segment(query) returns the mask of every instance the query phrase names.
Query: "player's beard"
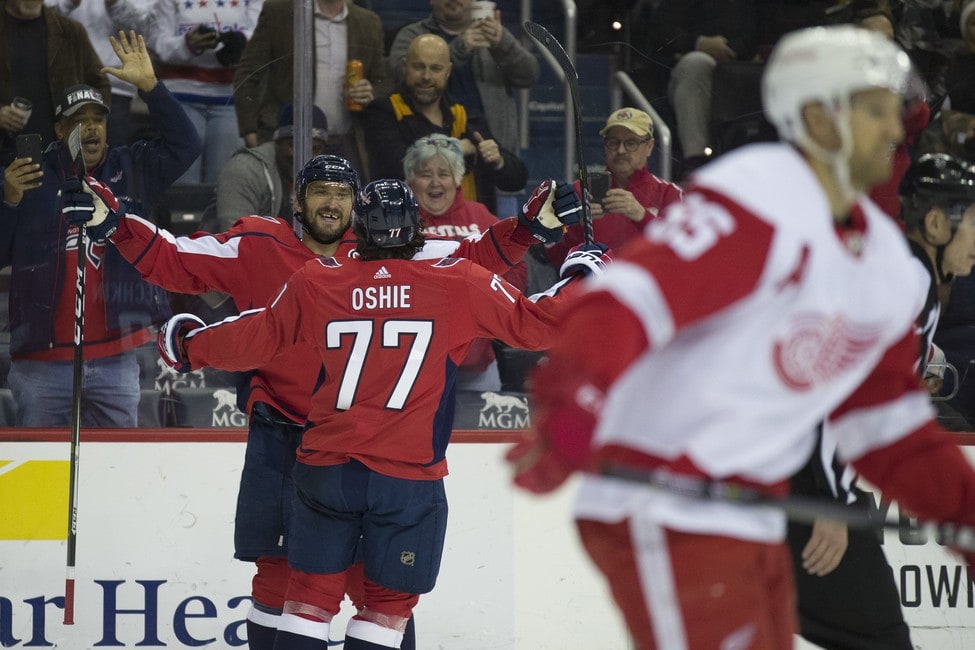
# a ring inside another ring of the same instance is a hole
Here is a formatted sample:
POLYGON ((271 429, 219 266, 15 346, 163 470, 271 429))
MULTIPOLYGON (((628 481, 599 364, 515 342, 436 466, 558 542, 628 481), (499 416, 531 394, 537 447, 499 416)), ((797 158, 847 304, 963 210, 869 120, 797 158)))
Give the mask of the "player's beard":
POLYGON ((348 229, 351 221, 351 214, 334 218, 335 212, 327 210, 320 210, 310 219, 302 219, 305 232, 317 242, 323 245, 331 245, 341 240, 348 229))

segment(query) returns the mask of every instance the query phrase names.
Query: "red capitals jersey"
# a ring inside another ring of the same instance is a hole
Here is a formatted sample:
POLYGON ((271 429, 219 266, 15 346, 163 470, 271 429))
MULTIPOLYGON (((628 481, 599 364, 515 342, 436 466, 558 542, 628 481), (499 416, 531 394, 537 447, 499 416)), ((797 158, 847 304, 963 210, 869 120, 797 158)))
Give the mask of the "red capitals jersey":
MULTIPOLYGON (((126 215, 112 240, 123 256, 135 266, 146 280, 173 292, 193 294, 214 290, 230 294, 239 310, 264 306, 295 271, 317 256, 295 237, 291 224, 279 218, 248 216, 237 221, 227 232, 216 234, 201 232, 189 236, 177 237, 134 215, 126 215)), ((252 378, 247 407, 248 411, 256 400, 269 404, 298 423, 305 423, 310 394, 319 373, 320 361, 310 348, 297 348, 259 369, 252 378)), ((438 259, 445 256, 467 257, 496 273, 503 273, 522 257, 533 240, 529 236, 519 237, 516 218, 497 222, 483 237, 456 242, 430 239, 418 256, 438 259)), ((342 242, 335 257, 346 260, 355 246, 355 240, 351 238, 342 242)))
POLYGON ((333 465, 355 458, 377 472, 405 479, 437 479, 448 473, 444 456, 453 425, 453 370, 476 337, 497 338, 519 348, 543 350, 566 302, 561 298, 547 298, 534 303, 496 275, 467 260, 448 258, 436 261, 396 260, 365 261, 331 258, 314 260, 295 273, 269 306, 194 331, 185 338, 185 349, 194 368, 209 366, 231 371, 266 366, 281 353, 298 348, 317 357, 325 369, 324 379, 316 389, 298 455, 299 462, 314 465, 333 465))

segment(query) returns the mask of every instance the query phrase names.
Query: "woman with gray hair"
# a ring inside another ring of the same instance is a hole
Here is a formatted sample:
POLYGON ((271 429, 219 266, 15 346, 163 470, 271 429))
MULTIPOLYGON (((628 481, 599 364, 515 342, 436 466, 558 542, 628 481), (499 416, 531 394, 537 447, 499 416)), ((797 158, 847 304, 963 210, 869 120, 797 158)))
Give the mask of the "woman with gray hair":
MULTIPOLYGON (((404 177, 414 194, 420 207, 421 226, 425 235, 457 240, 473 236, 478 238, 499 219, 481 203, 466 200, 460 190, 465 168, 464 157, 459 139, 441 134, 433 134, 417 140, 407 151, 403 159, 404 177)), ((500 381, 491 342, 485 339, 476 339, 459 369, 458 386, 467 389, 498 389, 500 381)), ((527 281, 527 272, 524 262, 519 262, 503 277, 523 291, 527 281)))

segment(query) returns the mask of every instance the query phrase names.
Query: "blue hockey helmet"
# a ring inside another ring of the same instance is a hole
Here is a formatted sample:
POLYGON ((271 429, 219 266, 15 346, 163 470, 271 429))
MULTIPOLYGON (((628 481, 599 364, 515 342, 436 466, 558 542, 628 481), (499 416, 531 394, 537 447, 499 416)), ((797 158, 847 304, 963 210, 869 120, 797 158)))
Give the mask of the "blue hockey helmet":
POLYGON ((346 184, 350 185, 353 193, 358 192, 360 185, 358 172, 352 166, 348 160, 339 156, 328 154, 313 156, 297 174, 295 180, 295 196, 299 202, 303 201, 307 187, 312 181, 328 181, 346 184))
POLYGON ((411 189, 402 180, 385 179, 370 182, 354 197, 352 227, 354 233, 372 244, 381 248, 393 248, 405 245, 411 242, 419 229, 419 207, 411 189))

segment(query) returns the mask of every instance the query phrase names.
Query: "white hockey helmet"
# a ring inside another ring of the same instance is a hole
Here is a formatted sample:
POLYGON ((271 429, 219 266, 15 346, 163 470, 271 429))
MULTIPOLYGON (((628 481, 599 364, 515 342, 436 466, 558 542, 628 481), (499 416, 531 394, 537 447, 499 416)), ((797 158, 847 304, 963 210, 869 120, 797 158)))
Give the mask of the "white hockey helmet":
POLYGON ((857 91, 873 88, 885 88, 906 97, 919 89, 908 55, 893 42, 881 34, 851 25, 807 28, 785 35, 773 50, 762 77, 762 97, 765 113, 783 140, 804 145, 810 145, 802 117, 802 110, 805 105, 819 102, 831 109, 848 105, 850 96, 857 91))

